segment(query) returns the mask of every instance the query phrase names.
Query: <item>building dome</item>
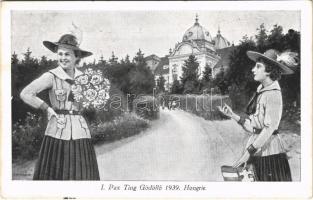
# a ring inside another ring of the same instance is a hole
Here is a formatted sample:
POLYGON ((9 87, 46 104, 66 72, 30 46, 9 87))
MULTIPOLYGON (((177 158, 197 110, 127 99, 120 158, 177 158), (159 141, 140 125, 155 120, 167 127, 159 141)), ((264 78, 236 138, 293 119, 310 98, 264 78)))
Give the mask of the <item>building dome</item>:
POLYGON ((198 40, 205 40, 209 42, 213 41, 212 40, 210 33, 203 27, 199 24, 198 20, 198 16, 196 16, 196 20, 194 25, 188 29, 187 30, 183 36, 183 41, 198 40))
POLYGON ((215 48, 216 49, 222 49, 230 46, 230 42, 225 38, 221 35, 220 30, 218 30, 218 32, 216 36, 213 40, 215 45, 214 44, 215 48))

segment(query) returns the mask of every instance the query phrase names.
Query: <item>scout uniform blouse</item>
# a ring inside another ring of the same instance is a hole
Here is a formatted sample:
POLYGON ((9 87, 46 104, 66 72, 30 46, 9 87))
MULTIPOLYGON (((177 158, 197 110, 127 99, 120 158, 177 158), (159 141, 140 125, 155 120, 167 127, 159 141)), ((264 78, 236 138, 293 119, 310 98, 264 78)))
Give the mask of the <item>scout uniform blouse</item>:
MULTIPOLYGON (((68 80, 74 80, 64 71, 62 67, 58 67, 45 73, 37 79, 32 82, 27 86, 23 90, 20 95, 21 99, 26 103, 35 108, 40 108, 44 101, 36 96, 40 92, 46 89, 49 89, 49 97, 52 107, 55 111, 60 110, 75 111, 79 111, 81 108, 77 102, 69 101, 69 96, 71 89, 71 85, 68 80)), ((91 138, 90 132, 87 124, 85 120, 81 115, 63 114, 58 114, 59 120, 55 117, 50 117, 46 128, 45 135, 64 140, 78 139, 85 138, 91 138)), ((75 78, 83 73, 75 68, 75 78)))
POLYGON ((243 128, 247 131, 252 134, 247 142, 246 149, 251 143, 258 151, 253 155, 258 156, 264 156, 282 153, 285 152, 282 142, 280 138, 279 134, 273 134, 274 131, 278 129, 282 114, 282 100, 281 89, 277 81, 274 81, 272 84, 266 87, 262 88, 262 84, 258 87, 257 92, 259 94, 257 98, 256 109, 254 113, 247 118, 243 124, 243 128))

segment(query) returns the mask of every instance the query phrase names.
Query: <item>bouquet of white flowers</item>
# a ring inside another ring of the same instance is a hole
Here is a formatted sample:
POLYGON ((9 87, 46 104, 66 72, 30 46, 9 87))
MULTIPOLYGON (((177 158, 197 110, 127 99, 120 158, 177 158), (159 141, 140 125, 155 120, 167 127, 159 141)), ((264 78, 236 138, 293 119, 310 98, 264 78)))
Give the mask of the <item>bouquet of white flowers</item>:
POLYGON ((75 84, 73 84, 71 89, 73 94, 73 97, 75 101, 81 103, 84 108, 94 108, 98 110, 103 109, 106 103, 110 96, 109 97, 110 84, 109 80, 103 77, 102 72, 99 70, 94 70, 91 68, 87 68, 84 72, 84 74, 79 76, 75 78, 75 84))

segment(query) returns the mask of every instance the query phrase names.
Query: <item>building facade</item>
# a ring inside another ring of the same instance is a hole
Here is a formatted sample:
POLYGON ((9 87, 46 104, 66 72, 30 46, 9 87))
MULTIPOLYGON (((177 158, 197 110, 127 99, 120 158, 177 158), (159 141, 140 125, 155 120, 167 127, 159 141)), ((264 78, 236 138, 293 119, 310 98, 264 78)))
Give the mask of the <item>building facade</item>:
POLYGON ((177 43, 167 56, 160 58, 155 55, 153 55, 146 57, 146 62, 150 69, 154 69, 153 71, 157 80, 161 76, 165 77, 166 83, 166 88, 169 89, 174 80, 179 80, 182 75, 185 62, 191 54, 195 56, 199 65, 199 77, 201 78, 206 66, 209 66, 212 70, 212 75, 213 79, 221 70, 225 71, 228 67, 228 55, 233 47, 226 38, 224 38, 221 34, 220 28, 218 28, 218 33, 213 39, 210 32, 200 25, 199 20, 197 15, 194 23, 191 27, 186 30, 184 34, 181 42, 177 43), (152 64, 156 61, 155 65, 152 64))

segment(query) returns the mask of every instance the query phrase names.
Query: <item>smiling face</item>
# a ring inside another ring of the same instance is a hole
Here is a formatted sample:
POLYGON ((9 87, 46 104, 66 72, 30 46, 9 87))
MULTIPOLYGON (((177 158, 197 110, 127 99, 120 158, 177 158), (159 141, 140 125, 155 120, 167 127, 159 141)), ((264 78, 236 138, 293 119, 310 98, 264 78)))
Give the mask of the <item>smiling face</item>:
POLYGON ((254 75, 254 80, 260 82, 262 82, 269 77, 269 72, 266 72, 265 70, 266 68, 264 63, 260 61, 258 63, 257 61, 253 69, 252 70, 252 71, 254 75))
POLYGON ((59 65, 65 70, 73 69, 75 66, 76 62, 78 59, 75 55, 74 51, 71 49, 66 48, 62 47, 59 47, 57 52, 58 60, 59 65))

